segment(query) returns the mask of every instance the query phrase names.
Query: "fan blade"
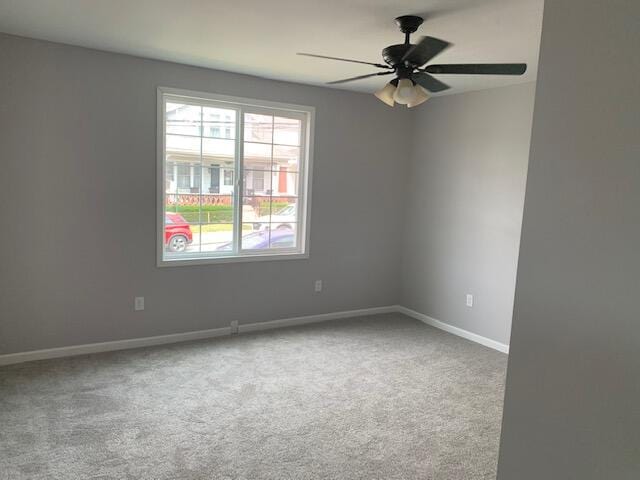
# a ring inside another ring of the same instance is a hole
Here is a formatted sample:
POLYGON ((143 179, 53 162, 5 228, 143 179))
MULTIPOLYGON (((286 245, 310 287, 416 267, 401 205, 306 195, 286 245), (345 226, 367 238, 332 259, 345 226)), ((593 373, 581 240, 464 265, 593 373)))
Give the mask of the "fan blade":
POLYGON ((317 58, 326 59, 356 63, 369 65, 378 67, 379 68, 383 68, 388 69, 393 68, 388 65, 369 62, 363 61, 358 60, 348 59, 337 57, 319 55, 307 53, 297 53, 297 55, 317 58))
POLYGON ((407 51, 401 59, 403 62, 408 61, 418 66, 426 64, 430 60, 450 46, 450 43, 433 37, 423 36, 420 41, 407 51))
POLYGON ((523 63, 515 63, 513 64, 457 64, 431 65, 427 66, 424 70, 429 73, 436 74, 470 74, 493 75, 521 75, 525 73, 527 65, 523 63))
POLYGON ((375 72, 377 73, 368 74, 349 78, 341 80, 333 81, 325 83, 328 85, 339 84, 348 82, 367 78, 375 76, 392 74, 395 72, 375 72))
POLYGON ((419 85, 431 92, 438 92, 446 90, 450 88, 449 86, 426 73, 420 72, 412 75, 412 79, 419 85))

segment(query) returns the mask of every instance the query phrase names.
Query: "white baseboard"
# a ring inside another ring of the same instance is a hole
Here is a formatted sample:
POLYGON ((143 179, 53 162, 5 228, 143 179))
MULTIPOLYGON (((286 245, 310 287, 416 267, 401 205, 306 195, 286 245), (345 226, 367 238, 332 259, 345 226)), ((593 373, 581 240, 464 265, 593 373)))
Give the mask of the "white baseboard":
POLYGON ((0 366, 31 361, 64 357, 103 352, 120 350, 166 344, 230 335, 232 331, 230 327, 220 328, 164 335, 87 344, 23 352, 11 354, 0 355, 0 366))
POLYGON ((455 326, 446 323, 426 315, 403 306, 397 305, 396 311, 423 322, 429 325, 455 335, 469 340, 504 353, 509 353, 509 345, 501 343, 455 326))
POLYGON ((397 305, 377 307, 345 311, 288 318, 271 321, 246 324, 239 325, 239 333, 251 332, 256 331, 313 323, 370 315, 397 312, 397 305))
MULTIPOLYGON (((119 350, 182 342, 229 335, 233 332, 230 327, 219 328, 165 335, 113 341, 38 350, 9 354, 0 355, 0 366, 32 361, 119 350)), ((239 325, 238 332, 243 333, 299 325, 370 315, 398 312, 450 333, 505 353, 509 352, 509 346, 440 321, 400 305, 385 306, 302 316, 255 323, 243 324, 239 325)))
MULTIPOLYGON (((231 326, 212 329, 123 340, 86 344, 0 355, 0 366, 32 361, 127 349, 174 343, 231 335, 231 326)), ((264 322, 239 325, 238 329, 239 333, 270 329, 288 326, 299 325, 339 319, 376 314, 396 312, 395 305, 369 308, 296 317, 264 322)))

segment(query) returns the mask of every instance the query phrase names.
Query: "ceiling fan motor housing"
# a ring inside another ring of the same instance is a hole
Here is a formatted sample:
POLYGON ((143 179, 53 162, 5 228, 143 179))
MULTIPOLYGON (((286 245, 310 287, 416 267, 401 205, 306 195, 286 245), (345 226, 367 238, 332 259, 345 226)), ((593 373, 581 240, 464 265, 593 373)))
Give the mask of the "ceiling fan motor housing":
MULTIPOLYGON (((382 50, 382 56, 385 62, 392 67, 396 67, 404 65, 404 63, 402 60, 405 54, 413 45, 409 43, 399 44, 391 45, 387 47, 382 50)), ((414 61, 413 57, 411 60, 414 61)))
POLYGON ((396 18, 395 20, 399 28, 405 35, 405 42, 402 44, 397 44, 389 46, 383 49, 382 56, 385 62, 389 65, 393 67, 407 66, 418 67, 424 64, 428 59, 420 55, 412 55, 411 59, 402 60, 407 51, 414 46, 409 40, 409 36, 416 31, 424 21, 422 17, 411 15, 405 15, 396 18))

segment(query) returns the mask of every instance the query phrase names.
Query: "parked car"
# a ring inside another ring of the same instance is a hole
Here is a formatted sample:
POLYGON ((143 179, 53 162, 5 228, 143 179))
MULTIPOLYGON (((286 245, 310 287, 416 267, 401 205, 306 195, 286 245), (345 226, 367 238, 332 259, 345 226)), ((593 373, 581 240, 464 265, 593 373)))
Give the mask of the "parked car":
POLYGON ((181 252, 185 251, 187 247, 193 240, 193 235, 189 223, 180 214, 172 212, 166 212, 165 217, 164 238, 166 250, 170 252, 181 252))
POLYGON ((270 215, 265 215, 257 218, 254 222, 253 226, 254 230, 267 230, 270 228, 274 230, 282 230, 284 229, 293 230, 296 220, 296 204, 288 204, 288 205, 270 215))
MULTIPOLYGON (((255 249, 282 248, 291 248, 295 246, 295 232, 291 229, 282 229, 272 231, 270 236, 268 230, 263 230, 249 233, 242 236, 242 249, 255 249)), ((232 243, 228 242, 217 247, 217 250, 222 251, 228 251, 232 250, 232 243)))

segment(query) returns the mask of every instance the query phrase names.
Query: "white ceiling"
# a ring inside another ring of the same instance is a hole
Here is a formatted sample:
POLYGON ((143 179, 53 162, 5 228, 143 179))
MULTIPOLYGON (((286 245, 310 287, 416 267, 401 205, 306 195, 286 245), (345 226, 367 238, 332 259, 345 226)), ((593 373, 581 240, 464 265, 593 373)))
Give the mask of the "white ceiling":
MULTIPOLYGON (((439 79, 454 87, 446 93, 483 89, 535 80, 544 0, 0 0, 0 31, 7 33, 99 49, 295 82, 320 85, 324 82, 377 71, 370 66, 295 56, 297 51, 381 62, 380 52, 384 46, 404 41, 394 22, 394 17, 406 14, 419 14, 427 19, 417 34, 434 36, 452 42, 453 46, 436 58, 435 63, 525 62, 530 66, 523 77, 471 76, 439 75, 439 79)), ((374 91, 386 82, 375 78, 333 87, 361 91, 374 91)))

